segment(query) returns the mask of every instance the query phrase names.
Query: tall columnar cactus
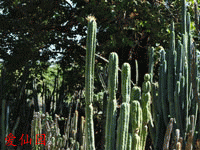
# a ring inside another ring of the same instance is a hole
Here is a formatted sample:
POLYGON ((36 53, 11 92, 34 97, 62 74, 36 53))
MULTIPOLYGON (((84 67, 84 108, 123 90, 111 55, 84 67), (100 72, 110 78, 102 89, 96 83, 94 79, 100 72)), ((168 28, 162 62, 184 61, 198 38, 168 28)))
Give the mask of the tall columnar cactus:
POLYGON ((196 30, 198 33, 199 29, 199 18, 198 13, 199 13, 198 9, 198 5, 197 1, 194 1, 194 7, 195 11, 194 9, 195 13, 195 22, 196 30))
POLYGON ((129 103, 130 102, 131 86, 131 74, 130 65, 128 63, 124 63, 122 67, 122 101, 125 102, 129 103))
POLYGON ((130 94, 131 88, 130 84, 131 80, 130 79, 131 74, 130 69, 130 65, 128 63, 124 63, 122 67, 122 99, 123 103, 121 104, 120 115, 118 119, 117 135, 117 139, 116 148, 118 150, 125 150, 127 149, 128 135, 129 127, 130 107, 129 103, 130 99, 130 94))
POLYGON ((154 48, 153 47, 149 49, 149 69, 148 67, 149 70, 148 71, 151 77, 151 82, 153 82, 153 74, 154 60, 154 48))
POLYGON ((167 62, 165 58, 165 53, 164 49, 161 49, 160 53, 161 57, 160 71, 160 75, 162 75, 162 78, 160 78, 160 96, 161 104, 163 112, 164 120, 166 126, 168 123, 168 116, 169 112, 168 109, 167 105, 168 107, 167 98, 167 90, 166 92, 167 84, 167 79, 166 81, 167 75, 167 62))
POLYGON ((145 74, 144 79, 144 81, 142 87, 142 96, 141 100, 142 104, 143 120, 144 124, 148 124, 149 122, 150 120, 151 122, 151 112, 150 105, 151 97, 150 93, 151 87, 150 80, 150 76, 149 74, 145 74))
POLYGON ((136 133, 133 133, 132 140, 132 150, 137 150, 141 149, 141 142, 142 144, 141 138, 139 134, 139 130, 138 129, 134 132, 136 133))
POLYGON ((87 38, 87 42, 86 46, 87 46, 86 55, 86 59, 85 78, 85 99, 86 105, 85 109, 86 119, 86 144, 87 150, 94 150, 95 148, 94 132, 93 119, 93 108, 92 104, 93 100, 94 80, 94 66, 95 60, 96 40, 96 30, 97 26, 96 19, 92 16, 90 16, 86 19, 88 19, 88 29, 87 38))
POLYGON ((121 104, 120 115, 118 119, 117 135, 116 148, 118 150, 126 150, 127 146, 128 138, 128 132, 129 122, 129 118, 130 108, 129 103, 124 102, 121 104))
POLYGON ((128 133, 128 139, 127 146, 127 150, 132 150, 133 149, 132 146, 132 134, 130 133, 128 133))
POLYGON ((131 93, 130 110, 130 116, 129 131, 132 135, 132 144, 131 146, 133 150, 141 149, 141 139, 140 141, 142 130, 142 109, 140 104, 141 100, 141 88, 137 86, 134 86, 132 89, 131 93))
POLYGON ((186 34, 186 0, 181 0, 182 2, 182 34, 186 34))
POLYGON ((158 97, 159 93, 159 91, 158 93, 159 85, 157 81, 156 83, 152 83, 152 113, 154 121, 155 126, 154 127, 150 125, 149 127, 151 138, 152 136, 152 141, 155 149, 162 149, 163 143, 162 139, 164 139, 164 136, 165 130, 163 130, 163 128, 165 125, 162 112, 162 106, 160 102, 160 98, 158 97))
POLYGON ((188 84, 189 86, 188 79, 188 65, 186 61, 184 67, 185 74, 184 72, 185 80, 185 90, 184 88, 185 92, 185 99, 184 97, 185 103, 185 107, 183 113, 184 111, 184 123, 185 121, 184 127, 184 131, 185 133, 188 132, 189 117, 189 91, 188 84))
POLYGON ((131 108, 130 116, 131 126, 129 127, 132 127, 132 132, 131 132, 133 136, 132 143, 132 147, 134 150, 141 149, 141 141, 140 141, 142 130, 142 111, 140 103, 138 100, 133 100, 132 102, 131 100, 131 105, 130 109, 131 108))
POLYGON ((115 136, 116 120, 117 110, 116 112, 117 103, 116 98, 116 94, 118 83, 118 58, 117 54, 113 52, 113 53, 110 54, 109 59, 109 68, 108 85, 109 95, 109 99, 107 103, 107 107, 106 124, 106 132, 105 137, 106 141, 105 144, 105 148, 106 150, 110 150, 115 149, 115 136))
POLYGON ((149 74, 145 74, 144 79, 144 81, 142 87, 142 96, 141 100, 142 104, 142 115, 143 121, 141 137, 142 138, 141 142, 142 140, 142 146, 141 146, 143 150, 145 148, 147 133, 147 125, 149 122, 150 120, 152 127, 153 125, 151 115, 150 103, 151 99, 150 90, 151 92, 150 76, 149 74))
POLYGON ((182 62, 183 57, 182 59, 183 51, 182 53, 183 49, 183 46, 180 40, 178 40, 177 55, 177 78, 178 76, 177 81, 179 80, 179 82, 182 75, 182 67, 183 63, 182 65, 183 60, 182 62))
POLYGON ((170 48, 168 54, 168 59, 169 61, 167 62, 168 66, 167 65, 168 69, 168 98, 169 104, 170 116, 173 117, 175 116, 175 107, 173 98, 174 96, 174 91, 173 93, 174 85, 174 79, 175 81, 174 74, 174 61, 173 52, 175 49, 175 38, 174 27, 174 23, 172 23, 171 31, 171 35, 170 48))
POLYGON ((181 109, 180 104, 181 104, 179 100, 180 94, 180 81, 177 81, 175 91, 175 98, 174 96, 175 105, 177 106, 175 112, 176 110, 176 118, 175 116, 176 120, 178 129, 182 130, 183 129, 182 125, 181 121, 182 122, 181 110, 180 112, 181 109))

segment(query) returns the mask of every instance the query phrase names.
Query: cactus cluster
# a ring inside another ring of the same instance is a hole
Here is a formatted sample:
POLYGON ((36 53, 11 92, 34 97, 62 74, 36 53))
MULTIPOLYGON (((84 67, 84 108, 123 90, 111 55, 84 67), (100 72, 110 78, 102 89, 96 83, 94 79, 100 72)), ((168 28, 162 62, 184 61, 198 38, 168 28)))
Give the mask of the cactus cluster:
MULTIPOLYGON (((198 108, 199 98, 199 86, 198 88, 199 80, 197 77, 197 67, 196 50, 194 44, 192 41, 192 37, 190 29, 190 14, 186 10, 186 4, 185 0, 182 0, 182 39, 175 43, 175 35, 174 24, 172 21, 171 28, 171 37, 170 46, 168 50, 160 49, 160 58, 159 79, 158 83, 153 83, 153 80, 151 80, 152 88, 151 94, 152 96, 153 118, 155 126, 150 128, 151 135, 153 140, 154 148, 159 149, 167 149, 166 143, 167 142, 159 139, 166 139, 171 140, 165 136, 170 137, 168 133, 172 133, 172 139, 176 136, 175 129, 179 129, 180 133, 180 137, 184 138, 182 143, 175 142, 182 146, 183 150, 188 145, 189 139, 188 133, 192 132, 192 143, 196 140, 197 136, 194 135, 197 128, 196 125, 200 124, 200 122, 197 122, 197 117, 199 112, 198 108), (161 126, 166 128, 170 126, 166 133, 161 130, 161 126), (172 132, 172 121, 170 119, 174 118, 175 126, 174 124, 174 129, 172 132), (189 119, 193 118, 193 124, 189 119)), ((153 53, 153 51, 150 51, 150 65, 152 65, 153 53)), ((150 69, 150 73, 154 69, 150 69)), ((174 149, 176 144, 171 144, 174 145, 174 149)))
MULTIPOLYGON (((190 15, 186 11, 185 0, 182 0, 183 6, 182 38, 176 45, 175 40, 175 34, 174 23, 171 24, 171 36, 170 47, 168 50, 160 49, 160 56, 159 81, 153 84, 154 48, 150 48, 149 74, 145 74, 142 89, 135 85, 131 88, 131 66, 127 63, 122 64, 121 77, 122 104, 117 104, 116 95, 118 87, 118 57, 117 53, 113 52, 109 55, 108 80, 108 88, 103 97, 101 92, 101 98, 103 101, 98 101, 98 96, 94 96, 94 76, 96 41, 96 30, 97 26, 95 18, 91 16, 87 17, 88 23, 87 48, 86 53, 85 84, 85 118, 81 117, 80 133, 81 140, 77 141, 77 125, 78 111, 75 111, 73 120, 69 118, 65 131, 67 131, 63 137, 60 136, 57 121, 58 117, 56 117, 51 129, 48 119, 43 119, 45 126, 41 126, 40 114, 36 114, 33 121, 33 127, 32 135, 38 134, 44 132, 47 134, 48 141, 55 150, 55 146, 62 145, 58 148, 71 147, 72 149, 95 150, 94 126, 93 119, 93 106, 98 102, 103 110, 103 117, 105 120, 105 144, 103 148, 107 150, 145 150, 146 140, 149 128, 151 136, 153 140, 154 149, 179 149, 183 148, 190 149, 198 137, 196 131, 200 130, 200 119, 196 119, 199 114, 198 104, 199 103, 199 80, 197 77, 197 64, 195 47, 193 46, 190 28, 190 15), (120 109, 119 117, 117 117, 118 105, 120 109), (67 145, 66 141, 70 141, 71 145, 67 145), (41 128, 46 128, 42 132, 41 128)), ((38 149, 37 145, 32 146, 38 149)))
POLYGON ((46 149, 44 150, 50 149, 55 150, 60 149, 64 149, 68 148, 73 149, 79 149, 84 150, 85 148, 85 144, 84 146, 85 140, 85 129, 84 124, 85 126, 85 120, 83 116, 82 117, 81 121, 80 134, 80 142, 76 141, 77 137, 78 115, 78 112, 76 109, 75 111, 72 118, 70 117, 71 113, 68 118, 61 117, 61 118, 57 115, 55 113, 55 118, 53 121, 51 115, 50 117, 48 113, 44 114, 38 113, 40 112, 35 112, 34 115, 31 125, 31 136, 32 142, 31 142, 33 150, 46 149), (63 135, 61 135, 58 121, 65 121, 64 126, 65 126, 63 135), (44 135, 42 139, 43 142, 40 142, 40 144, 36 144, 38 140, 37 136, 39 136, 40 135, 44 135))
POLYGON ((108 96, 109 98, 107 103, 106 128, 105 140, 106 139, 105 145, 105 149, 113 149, 122 150, 129 149, 127 150, 136 149, 134 150, 141 149, 145 149, 147 134, 147 125, 150 120, 151 116, 150 112, 150 75, 146 74, 144 78, 145 80, 143 87, 142 98, 141 95, 141 88, 134 86, 131 92, 131 72, 130 66, 127 62, 122 65, 122 84, 121 82, 122 88, 122 104, 121 104, 119 117, 116 124, 117 105, 116 98, 117 85, 118 69, 118 55, 114 52, 110 54, 109 59, 108 89, 109 91, 108 96), (114 137, 116 133, 116 138, 114 137))

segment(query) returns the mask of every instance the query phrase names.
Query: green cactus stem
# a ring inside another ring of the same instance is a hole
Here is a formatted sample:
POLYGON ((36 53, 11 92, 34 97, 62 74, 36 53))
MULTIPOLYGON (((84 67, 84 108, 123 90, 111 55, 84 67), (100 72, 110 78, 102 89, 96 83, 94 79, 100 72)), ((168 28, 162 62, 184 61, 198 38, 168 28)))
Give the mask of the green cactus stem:
POLYGON ((151 84, 153 81, 153 74, 154 60, 154 49, 152 46, 149 50, 149 66, 148 71, 151 77, 151 84))
POLYGON ((142 111, 139 101, 135 100, 134 100, 132 101, 131 102, 131 113, 130 118, 132 131, 133 135, 136 131, 137 130, 138 130, 140 134, 142 130, 142 111))
POLYGON ((85 136, 85 119, 82 115, 81 117, 81 121, 80 128, 80 138, 79 142, 80 140, 80 145, 83 146, 84 142, 83 138, 84 139, 83 137, 85 136))
POLYGON ((109 99, 107 103, 107 107, 106 124, 106 129, 105 140, 106 138, 105 145, 105 149, 108 150, 115 149, 115 135, 116 121, 117 109, 116 111, 117 104, 116 97, 116 93, 118 82, 118 55, 115 53, 111 53, 109 57, 109 68, 108 85, 109 95, 109 99))
POLYGON ((131 101, 136 100, 141 101, 141 88, 137 86, 135 86, 132 88, 131 95, 131 101))
POLYGON ((142 93, 142 114, 143 118, 142 135, 141 134, 142 141, 141 139, 142 143, 142 149, 146 148, 145 147, 147 134, 147 125, 149 122, 149 121, 151 122, 151 126, 154 126, 153 123, 151 115, 150 103, 151 99, 150 90, 151 92, 150 76, 149 74, 145 74, 144 79, 144 81, 142 87, 143 92, 142 93))
POLYGON ((129 118, 130 107, 128 103, 124 102, 121 104, 120 115, 118 119, 117 135, 116 149, 119 150, 126 150, 127 146, 128 136, 129 118))
POLYGON ((175 49, 175 37, 174 28, 174 24, 172 21, 171 30, 172 28, 171 36, 170 49, 168 53, 168 60, 170 60, 166 63, 168 63, 167 69, 168 67, 168 97, 169 105, 170 115, 173 119, 175 116, 175 107, 173 97, 174 99, 174 79, 175 81, 174 76, 174 63, 173 52, 175 49))
POLYGON ((138 147, 140 150, 141 143, 140 139, 138 142, 138 138, 139 140, 142 132, 142 109, 140 105, 139 101, 135 100, 132 101, 131 99, 131 111, 130 118, 131 126, 130 126, 132 130, 131 131, 131 132, 133 136, 132 145, 133 149, 137 149, 138 147))
POLYGON ((93 121, 93 108, 92 104, 93 100, 94 80, 94 67, 96 44, 96 31, 97 25, 95 17, 91 16, 90 16, 87 18, 88 22, 88 26, 87 41, 86 48, 87 46, 86 55, 86 59, 85 78, 85 99, 86 105, 85 109, 86 115, 86 144, 87 150, 95 150, 94 130, 93 121))
POLYGON ((130 133, 128 133, 128 139, 127 146, 127 150, 132 150, 132 134, 130 133))
MULTIPOLYGON (((135 62, 136 72, 136 85, 138 85, 138 79, 139 73, 138 66, 138 62, 135 58, 135 62)), ((131 80, 131 82, 132 82, 132 81, 131 80)))
POLYGON ((186 0, 181 0, 182 4, 182 34, 186 34, 186 0))
POLYGON ((180 103, 179 99, 180 95, 180 83, 181 82, 177 81, 175 91, 175 96, 174 100, 175 98, 174 102, 175 100, 176 111, 175 109, 176 113, 176 118, 177 128, 182 130, 183 129, 182 126, 182 120, 180 103))
MULTIPOLYGON (((137 135, 135 135, 135 131, 138 130, 138 133, 141 133, 142 127, 142 109, 140 104, 141 100, 141 88, 137 86, 134 86, 132 89, 131 94, 130 111, 130 116, 129 131, 132 135, 132 144, 136 142, 134 141, 137 135), (134 139, 133 137, 134 135, 134 139)), ((140 146, 140 142, 139 145, 137 146, 140 146)), ((131 146, 134 147, 134 145, 131 146)), ((139 134, 138 136, 140 136, 139 134)))
POLYGON ((125 102, 129 103, 130 101, 131 85, 131 73, 130 64, 126 63, 125 62, 122 66, 122 101, 125 102))
MULTIPOLYGON (((151 98, 150 92, 151 88, 150 80, 150 76, 149 74, 145 74, 144 79, 144 81, 142 87, 142 99, 141 97, 142 101, 142 106, 143 120, 144 124, 148 124, 150 120, 151 121, 152 121, 151 114, 150 104, 151 98)), ((153 127, 153 124, 152 125, 153 127)))
POLYGON ((161 57, 160 73, 162 77, 160 79, 160 84, 161 82, 160 86, 161 96, 160 94, 161 99, 161 103, 163 112, 163 116, 165 124, 167 127, 168 121, 168 115, 169 111, 168 110, 167 95, 166 86, 167 88, 167 80, 166 82, 167 74, 167 62, 165 58, 165 53, 164 49, 161 49, 160 53, 161 57))
POLYGON ((139 134, 139 130, 136 130, 132 137, 132 142, 133 140, 132 145, 132 150, 140 150, 141 149, 140 144, 141 146, 140 142, 141 144, 140 137, 138 134, 139 134))
POLYGON ((194 1, 194 7, 195 11, 194 9, 195 13, 195 24, 197 32, 198 32, 199 28, 198 25, 199 27, 199 22, 198 9, 198 5, 197 1, 194 1))
POLYGON ((118 119, 117 135, 117 139, 116 148, 118 150, 126 150, 127 148, 128 137, 129 125, 129 120, 130 116, 129 111, 130 113, 130 107, 129 102, 130 102, 131 84, 131 76, 130 65, 128 63, 124 63, 122 66, 122 99, 123 103, 121 104, 120 115, 118 119))

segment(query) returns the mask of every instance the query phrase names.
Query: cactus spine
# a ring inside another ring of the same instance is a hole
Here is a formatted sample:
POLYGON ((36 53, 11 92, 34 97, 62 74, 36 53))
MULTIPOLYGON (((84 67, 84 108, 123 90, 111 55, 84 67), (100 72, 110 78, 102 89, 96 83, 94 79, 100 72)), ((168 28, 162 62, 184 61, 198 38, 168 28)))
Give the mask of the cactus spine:
POLYGON ((116 93, 118 82, 118 57, 116 53, 111 53, 109 57, 109 77, 108 84, 109 96, 109 100, 107 103, 107 107, 106 124, 106 129, 105 140, 106 138, 105 148, 106 150, 110 150, 115 149, 115 137, 116 119, 116 108, 117 104, 116 97, 116 93))
POLYGON ((95 18, 92 16, 90 16, 86 19, 88 19, 88 25, 87 42, 86 59, 85 78, 85 99, 86 105, 85 109, 86 115, 86 144, 87 150, 95 150, 94 130, 93 121, 93 108, 92 104, 93 100, 94 79, 94 67, 96 44, 96 32, 97 24, 95 18))

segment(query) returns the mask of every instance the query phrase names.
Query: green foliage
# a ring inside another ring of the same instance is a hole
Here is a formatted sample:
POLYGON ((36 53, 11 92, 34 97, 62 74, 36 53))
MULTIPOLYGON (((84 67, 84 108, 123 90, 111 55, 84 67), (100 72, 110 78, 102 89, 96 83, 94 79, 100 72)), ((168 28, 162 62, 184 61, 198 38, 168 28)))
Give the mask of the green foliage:
POLYGON ((53 92, 55 81, 54 83, 55 79, 56 78, 57 78, 59 83, 57 84, 60 86, 62 82, 63 78, 62 80, 62 76, 61 67, 60 69, 59 65, 55 64, 55 65, 48 67, 48 68, 44 73, 43 71, 42 78, 43 76, 43 81, 40 81, 40 84, 42 84, 42 82, 45 82, 48 89, 52 92, 53 92))

